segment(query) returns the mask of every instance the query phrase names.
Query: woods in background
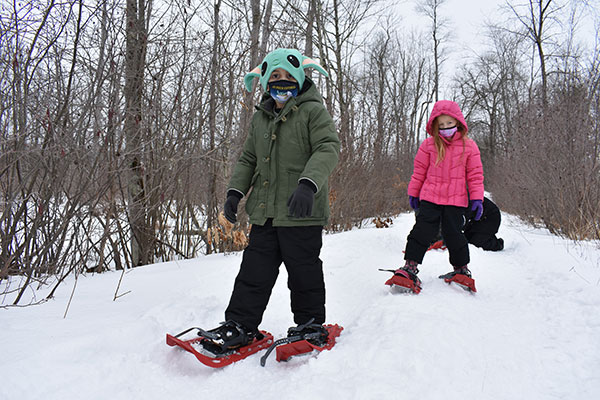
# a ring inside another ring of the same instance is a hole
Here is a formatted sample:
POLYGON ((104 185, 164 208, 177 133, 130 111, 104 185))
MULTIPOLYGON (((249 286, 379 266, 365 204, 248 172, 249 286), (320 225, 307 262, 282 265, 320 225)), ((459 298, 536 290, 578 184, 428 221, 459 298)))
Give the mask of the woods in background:
POLYGON ((238 158, 260 90, 245 94, 242 77, 276 47, 296 48, 321 62, 331 77, 313 76, 337 125, 342 144, 340 162, 330 179, 331 231, 350 229, 370 217, 386 217, 408 209, 406 190, 416 149, 425 136, 424 120, 444 81, 456 88, 448 97, 462 105, 472 136, 481 148, 487 188, 500 208, 570 238, 600 240, 600 126, 600 43, 597 38, 594 49, 580 46, 574 33, 582 12, 598 12, 577 2, 551 0, 507 3, 503 20, 488 28, 488 46, 443 77, 441 55, 452 51, 443 1, 421 2, 424 31, 409 31, 389 7, 415 7, 376 0, 187 0, 163 2, 148 0, 1 2, 0 20, 0 295, 12 294, 16 305, 24 291, 49 282, 58 286, 67 275, 125 269, 154 262, 241 249, 247 225, 243 216, 234 233, 220 229, 218 218, 233 163, 238 158))

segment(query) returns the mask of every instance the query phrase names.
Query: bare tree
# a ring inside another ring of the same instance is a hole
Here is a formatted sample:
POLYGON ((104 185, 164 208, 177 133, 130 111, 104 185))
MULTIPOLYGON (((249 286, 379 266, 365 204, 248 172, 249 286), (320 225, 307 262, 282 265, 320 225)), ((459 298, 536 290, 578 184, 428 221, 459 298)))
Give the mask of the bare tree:
MULTIPOLYGON (((260 50, 259 46, 260 42, 261 13, 261 4, 260 0, 251 0, 250 4, 251 10, 250 16, 251 15, 249 60, 248 69, 249 71, 258 65, 259 61, 259 56, 260 50)), ((245 90, 243 101, 244 107, 241 113, 240 128, 240 137, 245 137, 246 133, 249 130, 254 102, 254 96, 252 92, 246 92, 245 90)))
POLYGON ((338 0, 332 0, 331 4, 318 4, 315 13, 319 30, 318 39, 319 57, 324 64, 329 67, 332 76, 327 81, 328 88, 326 94, 328 100, 336 102, 339 119, 339 132, 341 143, 341 151, 340 158, 342 165, 346 157, 350 157, 353 151, 351 140, 351 115, 349 111, 352 95, 351 83, 353 80, 351 59, 359 47, 354 43, 358 40, 357 35, 362 24, 375 13, 374 8, 376 0, 363 1, 351 0, 346 1, 338 0))
MULTIPOLYGON (((490 33, 494 47, 479 56, 459 74, 457 86, 461 91, 461 102, 466 105, 469 126, 476 129, 476 138, 480 141, 486 169, 486 187, 493 192, 494 198, 503 209, 521 216, 534 224, 542 224, 554 233, 575 239, 591 238, 598 239, 597 219, 599 210, 596 201, 590 201, 600 190, 596 131, 594 103, 598 93, 587 89, 593 87, 594 63, 584 67, 575 46, 571 46, 568 31, 564 47, 554 46, 554 57, 547 57, 543 49, 538 55, 545 58, 547 74, 544 80, 541 75, 531 83, 527 82, 527 71, 533 64, 525 48, 530 37, 503 27, 492 27, 490 33), (541 96, 531 96, 529 86, 540 88, 541 96)), ((536 33, 545 32, 537 25, 536 33)))
POLYGON ((126 101, 125 114, 126 155, 128 159, 129 174, 127 187, 129 200, 128 211, 132 235, 131 249, 133 266, 148 264, 152 260, 153 234, 152 229, 147 222, 147 211, 146 206, 147 194, 145 190, 144 167, 143 163, 144 142, 143 137, 142 108, 144 85, 144 77, 147 36, 145 17, 147 2, 143 0, 127 0, 126 7, 126 39, 125 88, 124 92, 126 101))
POLYGON ((541 84, 543 104, 547 104, 548 78, 547 65, 547 58, 545 46, 550 39, 549 31, 552 25, 558 23, 557 15, 564 9, 564 5, 559 5, 556 0, 530 0, 525 4, 514 5, 507 1, 507 6, 511 11, 525 31, 525 35, 533 42, 536 50, 540 65, 541 84))
POLYGON ((431 32, 433 44, 434 74, 434 100, 438 101, 439 97, 440 77, 441 73, 440 72, 441 65, 444 61, 444 57, 441 53, 443 41, 446 34, 445 31, 447 22, 446 19, 441 16, 441 8, 446 1, 447 0, 427 0, 417 2, 416 11, 425 16, 431 20, 431 32))
MULTIPOLYGON (((234 232, 220 225, 218 216, 233 162, 237 159, 261 90, 246 93, 242 77, 275 47, 295 47, 316 58, 329 71, 330 79, 313 76, 343 140, 342 158, 331 179, 332 231, 358 226, 368 217, 385 217, 406 208, 405 190, 418 144, 423 139, 427 108, 439 91, 444 39, 440 0, 423 3, 434 26, 434 51, 427 49, 431 40, 403 31, 403 25, 382 17, 385 13, 377 1, 337 0, 244 0, 215 0, 208 2, 131 0, 121 3, 68 1, 2 3, 0 17, 0 293, 4 302, 21 305, 33 301, 28 296, 37 286, 52 285, 50 296, 73 275, 125 269, 151 262, 193 257, 204 253, 242 249, 247 232, 241 206, 241 223, 234 232)), ((573 35, 581 9, 572 6, 568 15, 558 1, 526 2, 507 10, 521 22, 517 32, 502 24, 490 33, 489 46, 458 72, 455 92, 483 152, 487 185, 502 208, 571 238, 599 237, 600 156, 598 44, 590 60, 585 58, 573 35), (568 17, 570 30, 565 35, 556 29, 568 17)))
POLYGON ((524 60, 526 53, 523 37, 513 35, 496 26, 489 26, 490 46, 487 50, 474 56, 472 62, 465 63, 460 69, 455 80, 457 99, 463 106, 464 110, 468 117, 471 132, 477 139, 486 165, 492 166, 495 161, 496 154, 506 152, 515 134, 511 122, 521 102, 527 101, 527 78, 523 71, 528 70, 524 60))

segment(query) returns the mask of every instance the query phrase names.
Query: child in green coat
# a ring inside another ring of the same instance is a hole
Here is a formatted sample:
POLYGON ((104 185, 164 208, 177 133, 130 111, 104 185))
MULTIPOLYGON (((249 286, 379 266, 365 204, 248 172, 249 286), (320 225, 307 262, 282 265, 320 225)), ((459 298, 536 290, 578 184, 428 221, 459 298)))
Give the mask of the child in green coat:
POLYGON ((225 315, 226 322, 211 331, 218 338, 214 340, 223 350, 247 345, 261 335, 258 329, 278 274, 281 263, 285 264, 288 274, 288 284, 291 294, 291 307, 295 323, 313 331, 325 331, 322 325, 325 321, 325 290, 320 252, 323 226, 327 224, 329 213, 328 178, 337 163, 340 145, 333 120, 323 104, 322 98, 314 82, 305 75, 304 69, 310 67, 327 76, 326 72, 320 65, 293 49, 277 49, 266 56, 263 62, 245 77, 246 90, 251 91, 253 79, 258 77, 264 92, 253 116, 250 130, 241 155, 233 171, 224 208, 225 216, 230 222, 235 223, 239 200, 247 195, 246 209, 252 225, 248 247, 244 250, 243 259, 225 315))

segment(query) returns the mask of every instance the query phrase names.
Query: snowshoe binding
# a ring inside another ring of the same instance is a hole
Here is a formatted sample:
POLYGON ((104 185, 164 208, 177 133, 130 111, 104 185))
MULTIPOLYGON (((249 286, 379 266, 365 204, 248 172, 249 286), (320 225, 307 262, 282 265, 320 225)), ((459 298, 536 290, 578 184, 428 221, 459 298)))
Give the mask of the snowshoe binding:
POLYGON ((195 355, 200 362, 210 367, 219 368, 241 360, 257 352, 270 346, 273 342, 273 336, 269 333, 265 331, 251 331, 235 321, 227 321, 216 328, 208 331, 195 327, 186 330, 174 336, 167 334, 166 342, 170 346, 178 346, 195 355), (198 337, 186 340, 180 339, 180 337, 196 329, 198 337))
POLYGON ((466 265, 465 266, 456 268, 451 272, 439 276, 440 279, 442 279, 449 284, 454 283, 460 287, 465 290, 473 293, 477 292, 474 279, 471 277, 471 273, 466 265))
POLYGON ((418 263, 408 260, 405 266, 396 270, 386 269, 379 269, 382 271, 393 272, 394 274, 391 278, 386 281, 385 284, 390 286, 395 292, 402 293, 412 293, 419 294, 422 288, 422 283, 417 275, 419 271, 417 267, 418 263))
POLYGON ((276 349, 276 359, 278 362, 283 361, 288 361, 291 357, 299 355, 307 355, 314 351, 319 352, 326 350, 330 350, 335 344, 336 337, 338 337, 343 329, 338 325, 322 325, 313 323, 314 319, 311 319, 308 323, 294 327, 289 328, 287 337, 275 341, 261 358, 261 366, 265 366, 267 359, 272 351, 276 349))

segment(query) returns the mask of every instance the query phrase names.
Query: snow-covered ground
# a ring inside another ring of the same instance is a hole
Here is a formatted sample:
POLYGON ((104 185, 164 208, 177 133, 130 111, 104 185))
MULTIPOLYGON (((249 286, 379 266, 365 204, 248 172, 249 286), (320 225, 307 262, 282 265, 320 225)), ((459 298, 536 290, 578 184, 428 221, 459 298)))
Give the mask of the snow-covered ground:
MULTIPOLYGON (((322 254, 326 278, 328 323, 338 323, 345 328, 335 348, 316 357, 299 357, 287 363, 277 363, 273 353, 263 369, 259 364, 260 353, 223 369, 211 369, 199 363, 191 354, 165 345, 165 333, 175 334, 191 326, 214 327, 221 321, 241 259, 241 253, 208 256, 193 260, 166 263, 130 270, 123 278, 119 293, 131 292, 112 301, 121 273, 110 273, 70 280, 59 288, 55 299, 38 306, 0 309, 0 340, 3 349, 0 359, 0 399, 282 399, 600 399, 600 251, 594 244, 569 242, 520 223, 516 218, 505 216, 499 235, 505 239, 506 249, 496 254, 471 247, 471 267, 479 293, 473 295, 436 278, 450 269, 445 251, 428 252, 420 273, 424 288, 420 295, 392 294, 384 284, 390 274, 377 271, 381 267, 392 268, 401 265, 407 235, 415 220, 411 213, 398 216, 390 229, 367 228, 325 236, 322 254), (63 318, 74 285, 75 291, 67 316, 63 318)), ((284 266, 260 328, 282 337, 292 324, 284 266)), ((43 290, 36 295, 39 299, 47 292, 43 290)))

